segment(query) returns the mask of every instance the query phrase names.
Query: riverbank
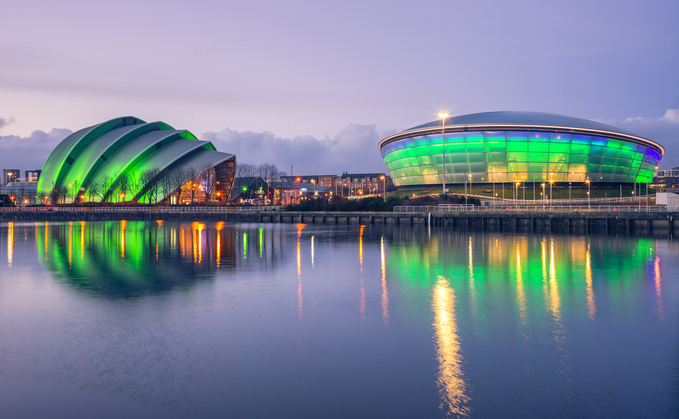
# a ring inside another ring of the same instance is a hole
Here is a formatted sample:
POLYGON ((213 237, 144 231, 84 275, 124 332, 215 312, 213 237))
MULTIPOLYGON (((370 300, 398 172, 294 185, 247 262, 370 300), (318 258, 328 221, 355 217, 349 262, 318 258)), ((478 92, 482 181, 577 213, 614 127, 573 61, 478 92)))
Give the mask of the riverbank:
POLYGON ((143 211, 132 209, 128 211, 120 208, 110 212, 98 211, 16 211, 0 212, 0 221, 38 221, 57 222, 80 221, 161 221, 220 221, 236 223, 294 223, 317 224, 371 224, 426 225, 439 228, 464 229, 476 231, 517 231, 578 232, 635 233, 649 234, 654 230, 667 230, 668 235, 673 235, 674 230, 679 230, 679 223, 674 213, 662 212, 658 213, 650 212, 627 213, 609 212, 516 212, 512 211, 498 212, 465 211, 436 213, 422 212, 403 213, 395 212, 296 212, 292 211, 232 212, 165 212, 143 211))

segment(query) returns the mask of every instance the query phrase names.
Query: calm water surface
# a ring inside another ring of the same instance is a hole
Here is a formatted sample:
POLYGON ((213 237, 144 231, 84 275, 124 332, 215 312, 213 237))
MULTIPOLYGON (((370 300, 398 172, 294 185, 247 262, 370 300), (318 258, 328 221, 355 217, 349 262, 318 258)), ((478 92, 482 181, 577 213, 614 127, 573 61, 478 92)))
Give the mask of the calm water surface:
POLYGON ((594 417, 676 417, 679 413, 679 245, 665 238, 494 234, 474 234, 413 227, 131 222, 5 223, 0 225, 0 401, 3 417, 594 417))

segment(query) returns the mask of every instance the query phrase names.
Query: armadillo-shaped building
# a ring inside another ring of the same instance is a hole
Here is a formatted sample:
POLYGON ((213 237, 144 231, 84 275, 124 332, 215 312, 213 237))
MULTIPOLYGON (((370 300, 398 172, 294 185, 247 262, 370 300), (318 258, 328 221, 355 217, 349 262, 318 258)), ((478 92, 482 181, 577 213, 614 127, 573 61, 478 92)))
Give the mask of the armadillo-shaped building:
POLYGON ((236 155, 217 151, 211 142, 199 140, 187 130, 177 130, 163 122, 146 122, 135 117, 128 116, 114 119, 82 129, 68 136, 55 148, 44 165, 38 185, 38 194, 44 202, 61 200, 66 202, 91 201, 134 201, 143 203, 158 202, 178 191, 186 182, 195 182, 201 173, 210 170, 212 177, 210 191, 211 196, 229 197, 235 177, 236 155), (122 187, 126 193, 119 194, 122 187))

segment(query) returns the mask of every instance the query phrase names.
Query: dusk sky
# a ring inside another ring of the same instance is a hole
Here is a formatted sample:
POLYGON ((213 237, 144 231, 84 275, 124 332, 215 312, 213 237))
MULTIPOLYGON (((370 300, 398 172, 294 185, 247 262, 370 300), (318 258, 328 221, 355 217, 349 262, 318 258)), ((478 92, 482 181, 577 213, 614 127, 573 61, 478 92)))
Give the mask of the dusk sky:
POLYGON ((388 134, 436 119, 438 110, 448 110, 452 115, 501 110, 549 112, 595 120, 617 126, 662 143, 668 150, 660 168, 679 166, 679 4, 676 0, 622 1, 430 1, 408 2, 352 0, 321 2, 311 0, 220 2, 192 1, 26 1, 5 3, 0 14, 0 168, 40 169, 54 146, 74 130, 120 116, 133 115, 147 121, 160 120, 213 142, 218 150, 236 154, 240 163, 273 163, 287 172, 293 164, 295 174, 385 171, 376 143, 388 134))

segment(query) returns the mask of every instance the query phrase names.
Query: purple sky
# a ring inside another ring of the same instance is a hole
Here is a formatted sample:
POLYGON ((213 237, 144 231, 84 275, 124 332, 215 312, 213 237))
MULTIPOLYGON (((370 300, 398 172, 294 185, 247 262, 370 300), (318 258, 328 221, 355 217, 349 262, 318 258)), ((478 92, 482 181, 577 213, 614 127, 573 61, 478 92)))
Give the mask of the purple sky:
POLYGON ((386 170, 376 146, 382 136, 432 120, 442 108, 454 114, 501 110, 541 111, 598 120, 635 132, 666 145, 668 152, 660 167, 679 166, 679 3, 675 0, 654 1, 437 1, 404 2, 384 1, 202 1, 11 1, 0 10, 0 168, 40 169, 52 148, 71 131, 119 116, 132 115, 148 121, 160 120, 214 142, 219 151, 236 153, 240 162, 277 164, 282 170, 304 173, 386 170))

